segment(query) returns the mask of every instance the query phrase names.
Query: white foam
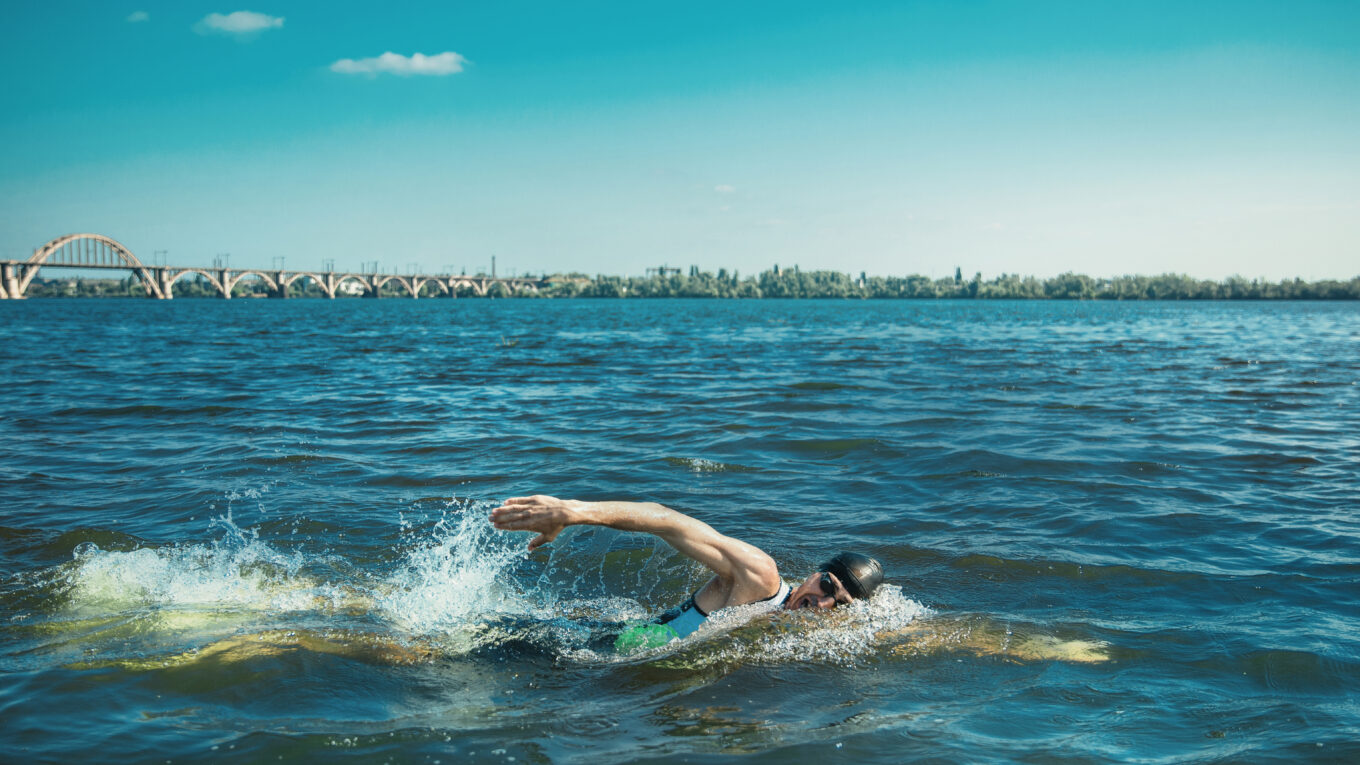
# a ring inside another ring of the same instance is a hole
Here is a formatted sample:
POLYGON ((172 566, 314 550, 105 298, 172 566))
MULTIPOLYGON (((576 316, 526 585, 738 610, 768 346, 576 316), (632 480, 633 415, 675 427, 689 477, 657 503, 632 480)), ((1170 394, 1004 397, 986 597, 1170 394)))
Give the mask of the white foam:
POLYGON ((852 665, 875 655, 884 640, 905 629, 916 620, 930 614, 931 610, 920 603, 903 595, 900 587, 884 583, 869 600, 859 600, 831 611, 800 610, 783 612, 777 615, 775 629, 763 635, 744 651, 748 658, 769 662, 802 661, 810 660, 852 665))
POLYGON ((76 611, 118 612, 147 606, 170 607, 226 606, 257 610, 293 611, 313 607, 317 598, 330 594, 296 573, 302 562, 300 556, 283 553, 254 538, 245 536, 227 519, 220 523, 231 528, 226 539, 220 542, 133 550, 128 552, 104 551, 91 543, 80 544, 65 575, 68 602, 76 611))
POLYGON ((694 633, 655 649, 626 655, 603 654, 587 649, 566 651, 568 657, 585 663, 650 661, 682 655, 685 665, 699 667, 729 661, 773 663, 816 661, 843 664, 854 664, 877 655, 884 644, 919 618, 933 613, 930 609, 902 594, 900 587, 884 584, 871 598, 826 611, 806 609, 794 611, 771 610, 759 603, 733 607, 714 612, 694 633))

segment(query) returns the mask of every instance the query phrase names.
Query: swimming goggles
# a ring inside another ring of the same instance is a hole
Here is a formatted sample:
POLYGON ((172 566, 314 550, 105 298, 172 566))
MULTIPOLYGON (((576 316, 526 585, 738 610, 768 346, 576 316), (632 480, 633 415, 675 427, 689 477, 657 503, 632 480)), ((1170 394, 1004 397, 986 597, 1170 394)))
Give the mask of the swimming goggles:
POLYGON ((830 573, 826 571, 821 571, 819 584, 822 594, 832 598, 839 604, 842 602, 836 598, 837 594, 837 586, 830 573))

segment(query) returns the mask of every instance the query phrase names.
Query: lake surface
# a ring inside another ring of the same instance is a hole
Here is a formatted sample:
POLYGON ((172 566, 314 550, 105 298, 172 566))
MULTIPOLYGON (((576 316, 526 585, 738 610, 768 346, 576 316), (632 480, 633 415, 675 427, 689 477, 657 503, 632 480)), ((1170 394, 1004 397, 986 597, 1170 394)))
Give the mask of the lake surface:
POLYGON ((1360 744, 1360 304, 1207 303, 386 300, 376 301, 38 300, 0 302, 0 747, 16 761, 310 760, 342 754, 393 762, 557 762, 692 761, 1357 762, 1360 744), (485 516, 504 497, 528 494, 662 501, 769 551, 794 583, 836 549, 863 550, 883 560, 891 587, 836 613, 768 615, 642 656, 617 656, 609 646, 622 624, 662 612, 704 581, 702 569, 647 537, 578 527, 531 555, 525 534, 494 532, 485 516))

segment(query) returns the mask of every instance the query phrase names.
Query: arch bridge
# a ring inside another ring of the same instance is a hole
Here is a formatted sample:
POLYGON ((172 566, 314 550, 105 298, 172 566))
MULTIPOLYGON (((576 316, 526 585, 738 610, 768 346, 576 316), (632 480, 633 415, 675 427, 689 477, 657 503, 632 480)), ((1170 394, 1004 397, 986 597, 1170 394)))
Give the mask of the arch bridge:
POLYGON ((340 293, 378 298, 386 285, 393 284, 411 298, 418 298, 428 285, 434 285, 435 294, 455 299, 460 291, 484 297, 497 289, 507 295, 537 292, 548 284, 545 280, 527 277, 509 278, 457 275, 409 275, 331 271, 291 271, 280 269, 233 269, 214 267, 148 265, 139 260, 128 248, 110 237, 90 232, 58 237, 37 248, 27 260, 0 261, 0 299, 21 299, 41 269, 48 268, 102 269, 131 271, 150 298, 172 300, 174 285, 182 278, 194 274, 211 286, 220 298, 230 299, 236 286, 249 277, 261 280, 271 297, 287 298, 293 285, 304 279, 310 279, 326 297, 333 299, 340 293))

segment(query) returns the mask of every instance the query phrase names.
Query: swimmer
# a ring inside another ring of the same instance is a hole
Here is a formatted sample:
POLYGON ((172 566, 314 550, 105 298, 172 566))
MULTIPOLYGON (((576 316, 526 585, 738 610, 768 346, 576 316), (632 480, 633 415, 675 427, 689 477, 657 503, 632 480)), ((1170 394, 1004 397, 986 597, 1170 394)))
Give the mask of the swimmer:
POLYGON ((715 575, 686 601, 649 624, 633 628, 620 635, 614 646, 623 653, 656 647, 695 632, 716 610, 758 604, 757 612, 785 609, 828 609, 871 596, 884 579, 880 562, 859 553, 843 552, 830 559, 793 589, 781 579, 776 562, 766 553, 753 545, 721 534, 703 522, 656 503, 612 502, 587 502, 537 495, 511 498, 491 512, 490 520, 496 529, 538 533, 527 545, 531 551, 553 541, 567 525, 598 525, 622 531, 644 532, 659 537, 681 553, 707 567, 715 575))

